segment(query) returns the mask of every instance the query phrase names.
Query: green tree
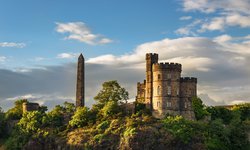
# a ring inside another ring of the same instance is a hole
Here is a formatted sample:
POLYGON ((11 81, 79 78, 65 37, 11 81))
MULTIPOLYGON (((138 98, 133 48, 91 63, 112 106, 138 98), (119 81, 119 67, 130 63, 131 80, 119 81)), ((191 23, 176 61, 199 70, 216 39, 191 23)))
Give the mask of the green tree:
POLYGON ((98 101, 99 106, 102 107, 109 101, 113 101, 119 103, 117 104, 122 104, 127 102, 128 98, 128 92, 124 89, 126 88, 122 88, 116 80, 112 80, 114 81, 108 81, 103 83, 102 86, 102 90, 93 98, 97 101, 98 101))
POLYGON ((72 103, 66 102, 65 100, 64 105, 64 106, 66 113, 74 113, 75 109, 75 105, 72 103))
POLYGON ((91 123, 92 123, 94 118, 93 119, 93 115, 92 112, 88 109, 90 108, 84 107, 78 107, 75 113, 72 117, 72 120, 69 121, 69 125, 72 127, 79 127, 77 128, 86 126, 91 123))
POLYGON ((1 107, 0 108, 0 139, 4 137, 5 130, 6 124, 4 115, 5 115, 1 107))
POLYGON ((205 109, 211 114, 211 120, 222 119, 223 121, 223 123, 228 124, 229 124, 233 116, 232 115, 232 111, 229 110, 229 109, 222 107, 209 107, 205 109))
POLYGON ((222 150, 220 149, 226 150, 230 149, 230 139, 229 137, 230 133, 230 129, 224 126, 223 121, 224 120, 218 119, 211 121, 208 127, 208 134, 206 138, 207 138, 206 143, 207 149, 216 150, 222 150))
POLYGON ((237 105, 233 107, 233 111, 239 111, 241 115, 241 120, 243 121, 249 119, 250 121, 250 103, 247 103, 243 104, 237 105))
POLYGON ((45 124, 44 120, 47 120, 43 118, 47 117, 46 114, 39 111, 30 111, 32 112, 27 112, 23 114, 23 116, 18 123, 18 125, 17 123, 19 129, 26 133, 30 134, 35 133, 45 124))
POLYGON ((55 127, 59 127, 63 125, 64 118, 65 108, 59 105, 56 105, 55 108, 48 113, 48 120, 47 122, 50 126, 55 127))
POLYGON ((103 107, 101 111, 103 116, 105 117, 112 116, 120 112, 121 110, 121 108, 116 101, 108 101, 110 102, 106 102, 108 103, 103 107))
POLYGON ((26 99, 21 99, 16 101, 15 100, 15 104, 14 107, 10 109, 7 111, 5 117, 6 115, 6 119, 10 119, 14 120, 21 119, 23 111, 22 113, 22 105, 24 102, 28 102, 28 100, 26 99))
POLYGON ((197 97, 193 97, 192 100, 192 105, 195 115, 196 119, 199 120, 204 118, 205 116, 209 114, 205 108, 205 106, 200 98, 197 97))

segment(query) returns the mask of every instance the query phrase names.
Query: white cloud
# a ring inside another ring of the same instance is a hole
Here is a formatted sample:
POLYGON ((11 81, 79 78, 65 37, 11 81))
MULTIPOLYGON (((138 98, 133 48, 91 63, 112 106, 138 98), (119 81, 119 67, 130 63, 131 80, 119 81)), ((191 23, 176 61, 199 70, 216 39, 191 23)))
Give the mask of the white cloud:
POLYGON ((57 58, 66 59, 71 59, 75 58, 80 54, 76 53, 60 53, 62 54, 58 54, 57 57, 57 58))
POLYGON ((183 7, 184 11, 198 11, 206 13, 212 13, 216 11, 217 10, 222 10, 225 12, 235 12, 239 13, 250 14, 249 9, 250 11, 250 5, 249 0, 211 0, 183 0, 183 7))
POLYGON ((64 38, 67 39, 71 39, 86 43, 87 44, 93 45, 100 44, 107 44, 113 42, 112 40, 101 35, 92 33, 90 29, 87 27, 85 23, 81 22, 77 22, 61 23, 57 22, 59 23, 56 23, 57 27, 56 26, 56 31, 60 33, 66 33, 69 35, 64 38))
POLYGON ((7 42, 1 42, 0 45, 0 47, 9 47, 22 48, 26 46, 26 44, 25 43, 21 43, 7 42))
POLYGON ((14 97, 8 98, 5 100, 15 101, 13 100, 24 99, 32 99, 37 97, 31 94, 27 94, 25 95, 18 96, 14 97))
POLYGON ((250 27, 250 15, 246 16, 239 14, 231 14, 229 15, 228 15, 224 18, 226 19, 225 21, 226 25, 233 26, 239 26, 243 28, 250 27))
POLYGON ((210 31, 215 30, 219 30, 223 31, 225 26, 225 21, 223 17, 217 17, 213 18, 209 23, 206 23, 202 24, 201 29, 200 28, 199 32, 203 32, 207 30, 212 30, 210 31))
POLYGON ((4 56, 0 56, 0 62, 5 62, 7 58, 4 56))
POLYGON ((192 16, 184 16, 180 17, 180 20, 188 20, 192 19, 192 16))
POLYGON ((192 30, 195 28, 200 24, 202 23, 202 21, 198 19, 194 21, 190 24, 184 27, 180 28, 175 31, 176 34, 181 35, 188 35, 197 36, 197 34, 192 30))
POLYGON ((214 38, 214 42, 215 41, 219 43, 222 43, 227 42, 233 39, 232 38, 232 37, 226 34, 219 36, 214 38))
POLYGON ((177 30, 177 34, 189 35, 193 35, 199 33, 209 31, 224 31, 226 28, 231 27, 249 28, 250 26, 250 4, 249 0, 221 0, 217 1, 213 0, 182 0, 183 8, 184 11, 197 11, 203 13, 213 13, 213 17, 207 16, 201 20, 203 23, 198 27, 191 27, 193 28, 187 27, 190 25, 188 25, 177 30))

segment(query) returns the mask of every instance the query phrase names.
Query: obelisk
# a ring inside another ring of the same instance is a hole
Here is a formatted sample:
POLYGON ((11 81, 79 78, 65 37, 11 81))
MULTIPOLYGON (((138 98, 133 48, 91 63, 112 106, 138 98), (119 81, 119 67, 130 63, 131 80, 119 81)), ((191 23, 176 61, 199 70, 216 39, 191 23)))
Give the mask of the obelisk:
POLYGON ((76 93, 76 107, 82 107, 84 106, 85 90, 85 72, 84 68, 85 70, 84 64, 85 66, 84 58, 82 54, 80 54, 80 56, 78 58, 77 74, 77 78, 76 93))

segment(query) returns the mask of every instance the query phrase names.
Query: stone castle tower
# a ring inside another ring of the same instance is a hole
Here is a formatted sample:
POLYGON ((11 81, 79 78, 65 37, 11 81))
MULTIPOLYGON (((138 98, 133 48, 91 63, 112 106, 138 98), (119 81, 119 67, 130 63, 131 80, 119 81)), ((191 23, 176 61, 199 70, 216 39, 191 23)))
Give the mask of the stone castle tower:
POLYGON ((84 58, 82 54, 81 53, 78 59, 77 73, 77 77, 76 94, 76 107, 84 106, 85 104, 84 105, 85 101, 84 103, 85 97, 85 69, 84 65, 85 67, 85 62, 84 58))
POLYGON ((181 77, 182 68, 181 64, 175 63, 158 63, 158 54, 147 53, 146 56, 146 80, 142 83, 137 83, 137 93, 136 100, 137 102, 146 104, 146 107, 152 110, 153 115, 158 118, 163 118, 166 114, 175 115, 181 115, 188 119, 194 119, 194 113, 192 108, 192 104, 191 97, 196 96, 197 86, 197 78, 189 77, 181 77))

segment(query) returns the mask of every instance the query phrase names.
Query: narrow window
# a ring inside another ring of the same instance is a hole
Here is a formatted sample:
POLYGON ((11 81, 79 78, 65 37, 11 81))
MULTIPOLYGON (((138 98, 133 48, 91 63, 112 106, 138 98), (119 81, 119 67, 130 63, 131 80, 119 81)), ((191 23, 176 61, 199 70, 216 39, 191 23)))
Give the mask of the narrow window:
POLYGON ((167 90, 167 94, 170 95, 171 95, 171 86, 168 86, 167 90))
POLYGON ((179 95, 179 88, 177 88, 176 94, 179 95))
POLYGON ((157 95, 160 95, 161 93, 161 87, 159 85, 157 88, 157 95))
POLYGON ((158 74, 158 80, 162 79, 161 78, 161 76, 162 75, 158 74))
POLYGON ((171 107, 171 102, 167 102, 167 107, 171 107))
POLYGON ((157 103, 157 107, 160 107, 160 102, 158 101, 157 103))
POLYGON ((184 102, 184 108, 185 108, 189 107, 187 106, 187 102, 184 102))
POLYGON ((171 73, 168 73, 167 76, 168 79, 171 79, 171 73))

